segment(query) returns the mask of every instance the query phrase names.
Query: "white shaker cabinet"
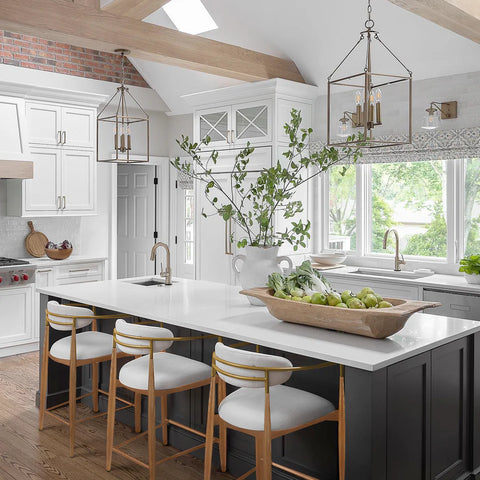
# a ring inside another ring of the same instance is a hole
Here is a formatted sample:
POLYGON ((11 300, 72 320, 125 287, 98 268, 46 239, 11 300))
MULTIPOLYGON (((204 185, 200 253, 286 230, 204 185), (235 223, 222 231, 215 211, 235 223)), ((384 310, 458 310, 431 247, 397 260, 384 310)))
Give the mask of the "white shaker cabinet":
POLYGON ((29 133, 29 143, 33 145, 52 146, 59 146, 67 148, 95 148, 95 130, 96 110, 91 108, 71 107, 47 103, 27 102, 27 121, 29 133))
POLYGON ((34 178, 26 180, 7 180, 7 211, 9 215, 34 217, 45 216, 72 215, 86 215, 95 213, 96 203, 96 165, 94 152, 90 150, 74 150, 33 147, 31 151, 31 157, 34 163, 34 178))
POLYGON ((29 285, 21 287, 0 290, 0 298, 2 306, 2 311, 0 317, 0 357, 13 354, 30 351, 34 350, 38 348, 38 338, 35 338, 35 333, 33 325, 34 314, 33 307, 33 285, 29 285))
POLYGON ((68 215, 90 215, 96 213, 96 187, 95 128, 96 108, 66 106, 53 103, 27 102, 26 110, 30 147, 30 156, 34 166, 34 175, 32 179, 24 180, 7 180, 7 214, 13 216, 34 217, 68 215))

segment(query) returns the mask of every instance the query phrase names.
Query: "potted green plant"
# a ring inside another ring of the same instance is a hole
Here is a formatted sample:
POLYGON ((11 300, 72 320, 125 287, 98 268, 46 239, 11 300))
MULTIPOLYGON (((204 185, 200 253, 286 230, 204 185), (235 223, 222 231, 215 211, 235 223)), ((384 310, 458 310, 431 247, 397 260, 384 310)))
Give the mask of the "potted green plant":
MULTIPOLYGON (((264 168, 253 181, 247 176, 248 172, 249 157, 254 151, 254 147, 248 145, 237 154, 231 171, 231 184, 227 189, 219 183, 212 167, 217 163, 218 151, 213 150, 206 159, 199 156, 211 139, 207 137, 199 143, 190 143, 189 138, 185 136, 176 141, 189 158, 183 161, 178 157, 170 163, 178 170, 203 185, 205 195, 214 210, 214 215, 219 215, 226 221, 233 221, 242 234, 237 241, 237 247, 246 247, 246 255, 234 257, 234 269, 239 259, 245 261, 240 276, 240 281, 243 288, 265 285, 268 275, 274 271, 281 271, 278 263, 286 257, 277 257, 279 247, 285 242, 290 244, 295 252, 301 246, 306 246, 306 242, 310 235, 310 221, 295 220, 295 216, 302 212, 304 207, 301 201, 295 199, 295 193, 299 186, 326 171, 335 164, 344 163, 343 175, 350 164, 355 163, 361 154, 359 150, 349 147, 339 149, 326 147, 316 152, 309 152, 309 139, 313 129, 300 128, 302 120, 301 111, 291 110, 291 121, 283 127, 290 141, 288 150, 269 168, 264 168), (278 231, 275 227, 275 217, 276 213, 291 221, 289 226, 283 231, 278 231)), ((201 212, 204 217, 208 216, 206 212, 201 212)))
POLYGON ((473 255, 466 256, 460 260, 460 264, 459 271, 464 273, 467 282, 473 284, 480 284, 480 255, 475 255, 471 254, 473 255))

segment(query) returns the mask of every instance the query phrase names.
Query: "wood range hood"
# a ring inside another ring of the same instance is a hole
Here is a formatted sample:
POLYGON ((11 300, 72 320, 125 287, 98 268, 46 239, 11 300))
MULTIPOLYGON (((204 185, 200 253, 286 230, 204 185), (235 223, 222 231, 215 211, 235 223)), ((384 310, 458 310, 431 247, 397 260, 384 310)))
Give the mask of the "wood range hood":
POLYGON ((5 160, 0 160, 0 179, 26 179, 33 178, 33 161, 5 160))

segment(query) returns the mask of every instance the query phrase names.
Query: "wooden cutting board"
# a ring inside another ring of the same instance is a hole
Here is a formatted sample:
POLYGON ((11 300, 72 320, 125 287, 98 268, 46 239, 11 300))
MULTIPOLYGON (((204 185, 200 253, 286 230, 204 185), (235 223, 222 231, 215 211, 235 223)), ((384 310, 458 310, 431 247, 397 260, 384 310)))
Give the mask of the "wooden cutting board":
POLYGON ((45 255, 45 247, 48 242, 48 238, 42 233, 35 230, 32 222, 28 220, 28 225, 30 229, 30 232, 25 239, 25 248, 29 254, 35 257, 41 257, 45 255))

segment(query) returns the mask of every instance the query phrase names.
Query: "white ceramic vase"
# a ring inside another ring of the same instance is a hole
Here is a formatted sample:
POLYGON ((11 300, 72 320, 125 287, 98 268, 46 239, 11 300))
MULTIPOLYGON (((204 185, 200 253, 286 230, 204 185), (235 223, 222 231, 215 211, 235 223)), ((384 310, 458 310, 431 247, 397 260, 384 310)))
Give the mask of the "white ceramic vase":
MULTIPOLYGON (((264 287, 270 274, 274 272, 283 273, 280 263, 285 260, 288 264, 287 274, 291 272, 293 267, 291 259, 286 256, 278 256, 278 246, 272 247, 258 247, 248 246, 245 248, 246 254, 236 255, 232 260, 233 269, 239 274, 240 283, 243 289, 247 289, 255 287, 264 287), (239 263, 241 263, 241 268, 239 268, 239 263)), ((248 296, 249 301, 253 305, 264 306, 264 303, 255 298, 248 296)))

